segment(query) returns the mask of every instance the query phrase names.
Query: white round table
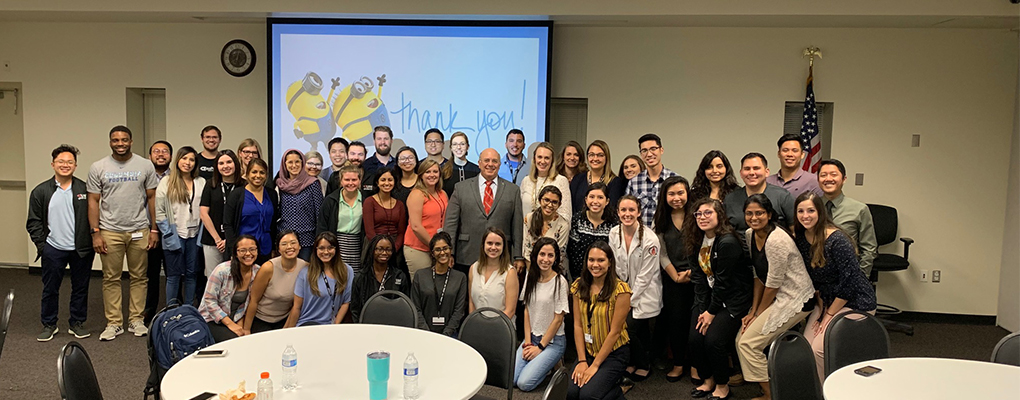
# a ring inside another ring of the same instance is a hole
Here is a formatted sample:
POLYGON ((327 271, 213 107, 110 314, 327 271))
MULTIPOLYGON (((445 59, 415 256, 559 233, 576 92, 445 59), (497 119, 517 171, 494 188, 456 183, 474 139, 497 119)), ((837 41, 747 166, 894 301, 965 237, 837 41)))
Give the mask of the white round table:
POLYGON ((889 358, 862 362, 846 366, 832 373, 824 382, 823 388, 825 400, 938 399, 1020 399, 1020 367, 978 361, 935 358, 889 358), (853 371, 866 366, 878 367, 883 371, 869 377, 860 376, 853 371))
POLYGON ((362 324, 343 324, 290 328, 250 335, 218 343, 208 349, 227 349, 227 356, 220 358, 195 358, 193 354, 175 364, 162 379, 161 393, 163 400, 187 400, 204 392, 220 393, 238 386, 240 381, 246 381, 246 390, 254 393, 262 371, 269 372, 274 384, 274 400, 303 399, 368 399, 367 354, 374 351, 386 351, 390 353, 389 399, 401 399, 403 390, 403 363, 409 351, 413 351, 419 363, 419 391, 421 400, 435 399, 439 400, 468 399, 478 392, 486 380, 487 367, 481 355, 471 347, 453 338, 423 330, 390 326, 362 324), (298 354, 298 388, 293 391, 283 391, 281 357, 287 344, 293 344, 298 354))

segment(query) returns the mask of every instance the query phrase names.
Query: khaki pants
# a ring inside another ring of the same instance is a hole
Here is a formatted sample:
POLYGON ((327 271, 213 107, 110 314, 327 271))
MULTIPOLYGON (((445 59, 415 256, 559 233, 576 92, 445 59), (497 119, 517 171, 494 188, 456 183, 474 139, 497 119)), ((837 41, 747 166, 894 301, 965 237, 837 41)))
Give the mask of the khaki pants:
POLYGON ((429 253, 415 249, 405 245, 403 249, 410 276, 413 281, 416 271, 428 268, 432 266, 432 260, 429 253))
POLYGON ((121 278, 125 255, 127 259, 127 263, 130 280, 129 289, 129 311, 128 318, 129 322, 142 321, 147 291, 148 236, 150 233, 148 229, 137 231, 141 233, 141 239, 131 240, 132 232, 116 232, 101 230, 100 233, 107 245, 107 254, 100 254, 103 273, 103 290, 104 308, 108 326, 123 326, 122 307, 122 295, 121 278))
POLYGON ((775 338, 791 329, 798 323, 802 321, 808 316, 809 312, 799 312, 792 317, 788 321, 773 332, 766 334, 762 334, 762 328, 774 307, 769 307, 763 312, 742 332, 737 334, 737 353, 745 382, 769 382, 767 358, 763 351, 775 338))

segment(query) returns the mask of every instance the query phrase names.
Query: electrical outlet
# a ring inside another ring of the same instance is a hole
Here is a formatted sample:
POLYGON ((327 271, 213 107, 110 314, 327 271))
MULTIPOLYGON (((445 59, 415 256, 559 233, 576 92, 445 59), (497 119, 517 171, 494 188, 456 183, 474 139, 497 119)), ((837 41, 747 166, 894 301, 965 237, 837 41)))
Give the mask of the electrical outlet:
POLYGON ((939 270, 933 270, 931 275, 931 279, 932 283, 940 283, 941 279, 941 271, 939 270))
POLYGON ((920 270, 920 273, 919 278, 921 282, 928 282, 929 278, 929 271, 927 270, 920 270))

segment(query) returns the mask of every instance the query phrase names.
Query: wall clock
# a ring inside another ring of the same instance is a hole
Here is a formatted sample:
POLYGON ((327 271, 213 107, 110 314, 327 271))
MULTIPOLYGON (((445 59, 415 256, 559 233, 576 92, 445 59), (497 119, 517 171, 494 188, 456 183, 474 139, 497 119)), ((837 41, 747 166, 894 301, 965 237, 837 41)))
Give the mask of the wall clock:
POLYGON ((236 39, 228 42, 222 49, 220 58, 221 64, 227 73, 235 77, 243 77, 251 73, 255 67, 256 63, 256 54, 254 49, 251 44, 244 40, 236 39))

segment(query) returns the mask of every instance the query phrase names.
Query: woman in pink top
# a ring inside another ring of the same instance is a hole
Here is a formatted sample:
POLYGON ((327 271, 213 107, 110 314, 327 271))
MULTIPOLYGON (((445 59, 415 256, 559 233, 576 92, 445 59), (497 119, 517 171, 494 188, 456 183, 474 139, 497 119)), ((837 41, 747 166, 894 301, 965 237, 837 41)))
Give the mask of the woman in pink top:
POLYGON ((448 197, 442 189, 443 185, 439 164, 433 160, 427 159, 421 162, 418 168, 418 179, 414 189, 409 195, 407 200, 408 216, 408 226, 405 234, 404 253, 411 277, 417 270, 431 267, 432 261, 430 256, 428 244, 437 231, 443 226, 448 205, 448 197))

